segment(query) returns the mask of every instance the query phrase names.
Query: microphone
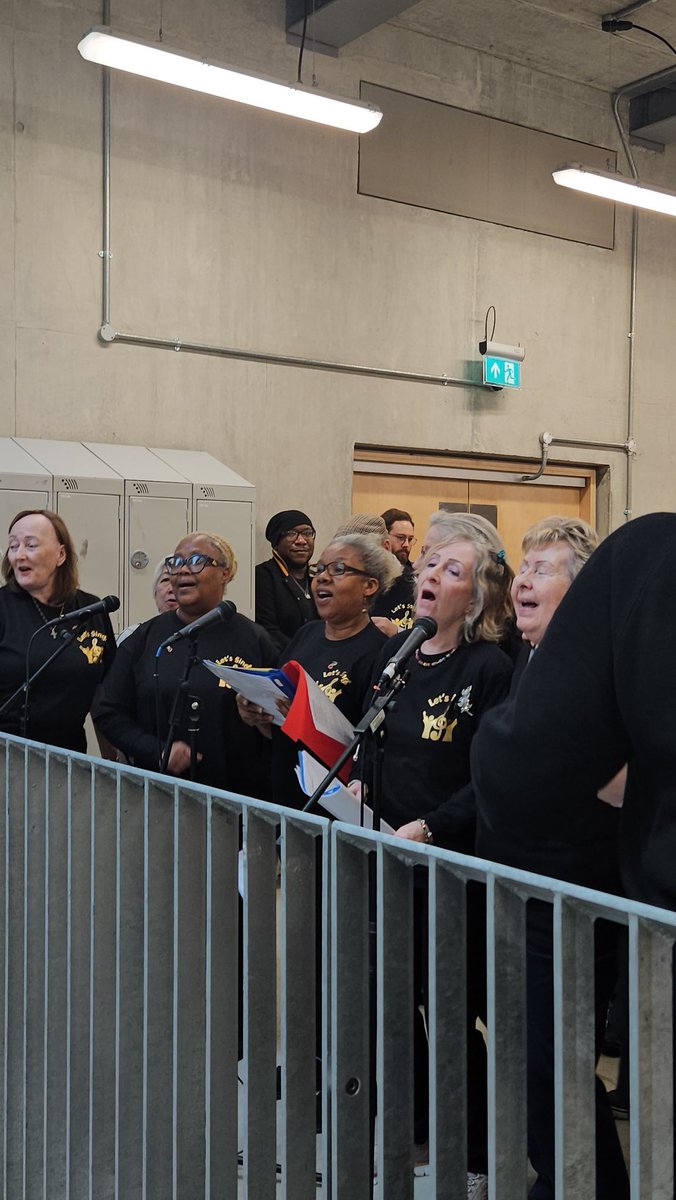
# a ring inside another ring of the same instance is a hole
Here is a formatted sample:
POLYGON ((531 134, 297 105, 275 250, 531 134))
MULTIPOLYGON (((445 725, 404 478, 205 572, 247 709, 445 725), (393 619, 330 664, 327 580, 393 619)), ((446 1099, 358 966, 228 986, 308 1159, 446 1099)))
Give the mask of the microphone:
POLYGON ((437 623, 432 617, 419 617, 414 622, 408 636, 386 665, 375 690, 380 691, 389 686, 394 678, 423 643, 434 636, 437 631, 437 623))
POLYGON ((66 622, 80 620, 101 613, 107 613, 115 611, 120 608, 120 601, 118 597, 113 595, 109 595, 104 598, 78 609, 67 612, 55 618, 50 619, 46 624, 51 626, 66 622))
POLYGON ((197 633, 202 629, 222 620, 230 619, 236 612, 236 606, 232 601, 223 600, 208 612, 182 628, 167 639, 159 646, 155 656, 159 656, 162 650, 185 638, 197 633))

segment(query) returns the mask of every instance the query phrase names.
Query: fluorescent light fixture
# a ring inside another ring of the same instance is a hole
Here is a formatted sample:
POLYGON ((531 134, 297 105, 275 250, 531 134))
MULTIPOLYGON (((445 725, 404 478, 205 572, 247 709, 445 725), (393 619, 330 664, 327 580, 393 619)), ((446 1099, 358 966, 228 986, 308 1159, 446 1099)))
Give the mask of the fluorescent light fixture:
POLYGON ((552 173, 553 180, 559 185, 617 202, 631 205, 672 216, 676 216, 676 194, 668 190, 629 179, 616 173, 588 168, 579 163, 569 163, 556 168, 552 173))
POLYGON ((196 57, 114 33, 108 27, 95 27, 78 43, 78 49, 83 58, 98 64, 211 95, 287 115, 358 133, 365 133, 375 128, 382 118, 382 111, 372 104, 335 97, 300 84, 288 84, 255 74, 208 62, 196 57))

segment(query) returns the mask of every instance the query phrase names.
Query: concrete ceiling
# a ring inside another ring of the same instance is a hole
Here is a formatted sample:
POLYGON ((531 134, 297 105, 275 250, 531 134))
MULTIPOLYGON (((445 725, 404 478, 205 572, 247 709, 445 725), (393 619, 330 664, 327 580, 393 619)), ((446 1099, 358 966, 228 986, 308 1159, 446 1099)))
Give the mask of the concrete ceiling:
MULTIPOLYGON (((636 29, 618 34, 604 33, 601 28, 601 18, 634 7, 627 2, 608 0, 420 0, 389 22, 393 26, 429 37, 462 45, 611 92, 636 79, 676 65, 676 55, 656 39, 636 29)), ((676 0, 648 0, 627 14, 627 18, 660 34, 676 47, 676 0)))

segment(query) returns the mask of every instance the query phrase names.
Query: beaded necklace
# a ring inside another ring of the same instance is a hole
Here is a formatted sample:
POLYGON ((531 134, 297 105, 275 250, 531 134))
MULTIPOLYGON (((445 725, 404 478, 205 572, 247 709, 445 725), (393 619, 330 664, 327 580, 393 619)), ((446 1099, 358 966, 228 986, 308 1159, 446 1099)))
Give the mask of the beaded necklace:
POLYGON ((456 651, 457 647, 452 647, 451 649, 445 652, 435 659, 428 661, 424 661, 418 648, 415 652, 415 661, 422 667, 426 669, 436 667, 450 657, 456 651))

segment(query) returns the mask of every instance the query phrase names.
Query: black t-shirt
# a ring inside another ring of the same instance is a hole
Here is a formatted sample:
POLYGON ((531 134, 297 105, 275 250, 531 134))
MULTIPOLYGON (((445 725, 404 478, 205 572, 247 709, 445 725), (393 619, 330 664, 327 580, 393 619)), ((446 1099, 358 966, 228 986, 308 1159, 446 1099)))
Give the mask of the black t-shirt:
POLYGON ((403 571, 389 590, 377 596, 372 612, 373 616, 387 617, 403 630, 411 629, 415 615, 416 597, 416 577, 412 565, 408 561, 404 566, 403 571))
MULTIPOLYGON (((513 665, 496 644, 478 642, 471 644, 461 643, 453 653, 427 655, 420 652, 408 662, 408 682, 397 696, 394 708, 388 712, 382 784, 381 815, 394 829, 417 818, 425 818, 443 805, 452 806, 454 794, 460 791, 470 780, 470 746, 482 715, 508 694, 513 665)), ((391 638, 376 664, 374 680, 407 637, 405 633, 391 638)), ((471 851, 474 835, 473 827, 468 829, 462 843, 443 836, 441 823, 435 832, 435 842, 471 851)))
MULTIPOLYGON (((384 644, 388 642, 387 637, 370 621, 363 630, 350 638, 333 640, 326 638, 324 621, 312 621, 297 632, 282 656, 282 663, 296 660, 353 725, 361 717, 365 698, 370 689, 374 661, 384 644)), ((277 726, 272 730, 272 773, 274 802, 290 807, 302 808, 307 799, 297 782, 295 774, 299 746, 288 738, 277 726)))
MULTIPOLYGON (((74 639, 45 670, 29 689, 27 736, 38 741, 82 752, 86 751, 86 737, 83 726, 96 690, 115 657, 116 645, 109 617, 101 613, 79 622, 72 622, 49 628, 44 622, 61 615, 61 606, 37 605, 24 589, 7 586, 0 589, 0 704, 4 703, 26 679, 26 652, 32 636, 28 666, 31 675, 46 662, 62 642, 59 630, 69 630, 75 633, 74 639)), ((23 700, 18 700, 0 718, 0 728, 5 732, 21 735, 23 700)), ((97 596, 77 590, 64 606, 67 612, 96 602, 97 596)))
MULTIPOLYGON (((167 735, 171 711, 190 650, 189 639, 180 640, 156 658, 156 652, 161 643, 185 626, 174 612, 166 612, 140 625, 119 647, 117 658, 94 712, 97 724, 113 744, 137 767, 154 770, 159 768, 154 674, 157 661, 160 692, 160 733, 163 742, 167 735)), ((197 748, 203 757, 197 768, 196 779, 207 785, 269 799, 269 753, 254 730, 247 728, 239 719, 233 692, 200 662, 191 670, 188 693, 200 701, 197 748)), ((201 629, 197 643, 197 657, 232 666, 271 666, 276 655, 267 633, 245 616, 236 613, 226 621, 201 629)), ((189 742, 187 708, 184 704, 173 741, 189 742)))

